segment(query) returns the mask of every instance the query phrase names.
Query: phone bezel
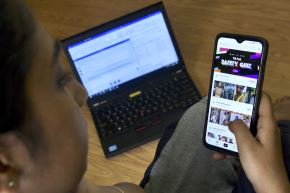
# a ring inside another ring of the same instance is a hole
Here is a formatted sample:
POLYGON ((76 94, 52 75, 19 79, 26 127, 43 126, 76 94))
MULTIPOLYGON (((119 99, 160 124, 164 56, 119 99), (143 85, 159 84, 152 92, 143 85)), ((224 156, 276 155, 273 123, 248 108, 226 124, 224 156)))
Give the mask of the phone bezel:
POLYGON ((256 98, 253 109, 253 114, 251 123, 250 128, 251 133, 255 136, 257 132, 256 126, 257 126, 258 115, 258 111, 262 93, 262 89, 264 77, 266 61, 267 60, 268 48, 268 43, 266 39, 261 37, 255 36, 227 33, 221 33, 216 36, 215 40, 213 56, 212 61, 211 75, 208 93, 208 98, 206 112, 204 127, 203 142, 204 145, 208 148, 215 151, 234 156, 238 157, 238 153, 236 152, 209 144, 206 141, 206 137, 208 120, 211 96, 212 90, 214 67, 216 51, 217 51, 217 44, 219 39, 223 37, 236 39, 237 42, 242 42, 246 40, 260 42, 262 45, 262 55, 260 69, 257 83, 256 94, 256 98))

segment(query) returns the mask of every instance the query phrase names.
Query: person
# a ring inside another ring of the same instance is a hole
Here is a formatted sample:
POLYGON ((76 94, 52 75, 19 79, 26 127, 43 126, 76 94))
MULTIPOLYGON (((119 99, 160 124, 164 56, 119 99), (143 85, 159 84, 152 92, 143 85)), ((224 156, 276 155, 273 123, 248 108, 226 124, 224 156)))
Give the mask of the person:
POLYGON ((251 104, 253 105, 255 101, 255 89, 248 87, 247 94, 248 92, 246 99, 246 103, 251 104))
POLYGON ((236 85, 236 92, 234 96, 234 101, 241 102, 245 102, 245 96, 243 92, 244 86, 242 86, 236 85))
POLYGON ((224 117, 223 115, 222 125, 227 126, 229 124, 230 118, 230 112, 228 111, 224 111, 224 117))
POLYGON ((250 97, 249 104, 254 104, 255 100, 255 98, 254 94, 251 94, 250 97))
POLYGON ((225 83, 224 92, 225 93, 224 96, 225 99, 233 100, 234 92, 234 85, 230 83, 225 83))
POLYGON ((58 42, 53 39, 33 17, 22 1, 18 0, 0 0, 0 66, 1 104, 0 129, 0 193, 7 193, 19 192, 28 193, 86 193, 90 192, 99 193, 118 193, 123 191, 127 193, 144 193, 143 189, 136 185, 128 183, 122 183, 109 187, 99 187, 87 182, 82 178, 86 170, 88 143, 86 122, 80 110, 86 99, 86 93, 83 87, 69 74, 63 69, 59 62, 60 46, 58 42))
POLYGON ((210 121, 213 123, 217 123, 215 124, 219 123, 216 121, 218 120, 216 112, 214 111, 212 114, 211 119, 210 117, 210 121))
POLYGON ((218 97, 222 97, 223 93, 223 86, 221 82, 216 81, 216 83, 215 81, 216 87, 214 88, 213 95, 213 96, 218 97))
MULTIPOLYGON (((79 107, 83 105, 86 98, 86 93, 84 89, 59 63, 60 46, 58 42, 52 39, 49 35, 33 17, 27 7, 19 0, 0 0, 0 84, 1 92, 0 99, 1 103, 0 130, 0 192, 7 193, 19 192, 28 193, 116 193, 120 192, 131 193, 141 193, 145 191, 138 186, 130 183, 120 183, 114 186, 97 186, 84 180, 83 176, 86 169, 88 144, 87 139, 87 126, 79 107)), ((275 140, 270 140, 272 147, 256 147, 257 151, 270 160, 268 167, 270 172, 261 171, 265 166, 261 156, 254 160, 252 149, 246 144, 242 145, 241 160, 247 174, 254 185, 259 188, 258 180, 262 179, 266 183, 268 178, 274 182, 275 193, 285 187, 285 173, 281 159, 279 141, 275 140), (251 169, 257 165, 258 169, 251 169)), ((238 121, 233 126, 242 129, 233 130, 239 140, 249 139, 254 140, 245 134, 246 130, 238 121)), ((273 129, 268 123, 273 120, 266 116, 262 120, 262 131, 273 133, 273 129), (267 130, 264 129, 265 121, 267 130)), ((201 151, 199 161, 204 163, 203 156, 204 152, 201 151)), ((171 184, 162 184, 164 190, 171 184)), ((194 152, 192 149, 188 149, 189 153, 194 152)), ((258 192, 262 193, 264 189, 261 188, 258 192)), ((198 128, 197 124, 192 128, 198 128)), ((275 136, 279 135, 274 131, 275 136)))

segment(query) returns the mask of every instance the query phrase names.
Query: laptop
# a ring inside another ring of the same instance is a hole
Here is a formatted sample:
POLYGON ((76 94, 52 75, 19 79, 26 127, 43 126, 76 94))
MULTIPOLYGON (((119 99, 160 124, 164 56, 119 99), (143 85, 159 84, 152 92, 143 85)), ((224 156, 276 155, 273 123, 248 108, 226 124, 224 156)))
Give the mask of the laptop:
POLYGON ((167 126, 179 119, 186 109, 201 99, 201 96, 188 73, 174 37, 163 3, 160 2, 106 23, 65 39, 61 41, 66 55, 78 80, 83 84, 89 95, 87 103, 92 114, 96 128, 105 156, 110 157, 133 148, 160 137, 167 126))

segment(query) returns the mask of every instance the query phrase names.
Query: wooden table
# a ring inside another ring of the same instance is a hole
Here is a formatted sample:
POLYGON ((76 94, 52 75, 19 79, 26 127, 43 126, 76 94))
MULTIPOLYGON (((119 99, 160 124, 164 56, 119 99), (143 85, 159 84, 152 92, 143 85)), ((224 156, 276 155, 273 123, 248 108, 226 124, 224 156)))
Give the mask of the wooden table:
MULTIPOLYGON (((246 0, 242 1, 230 0, 165 0, 164 3, 168 13, 173 29, 186 64, 192 78, 196 83, 202 95, 206 95, 208 88, 211 63, 214 40, 217 33, 222 32, 230 32, 263 36, 269 41, 270 46, 266 71, 264 86, 264 91, 266 91, 275 99, 286 95, 290 95, 290 80, 289 76, 290 70, 290 0, 278 0, 274 1, 270 0, 256 1, 246 0)), ((26 0, 44 26, 53 36, 61 39, 77 33, 94 26, 151 4, 158 1, 152 0, 63 0, 26 0)), ((86 176, 98 184, 112 184, 122 181, 127 181, 138 183, 142 177, 145 169, 151 161, 156 147, 157 141, 152 142, 113 158, 109 159, 104 158, 91 116, 86 106, 83 110, 89 123, 90 145, 88 170, 86 176)))

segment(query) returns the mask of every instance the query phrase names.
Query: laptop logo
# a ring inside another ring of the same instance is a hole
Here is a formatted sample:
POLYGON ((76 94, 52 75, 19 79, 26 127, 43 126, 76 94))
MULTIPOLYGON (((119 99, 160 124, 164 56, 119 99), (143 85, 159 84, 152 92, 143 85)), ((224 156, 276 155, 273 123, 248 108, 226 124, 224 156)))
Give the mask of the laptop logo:
POLYGON ((117 150, 118 148, 116 144, 112 145, 108 147, 109 152, 113 152, 117 150))

